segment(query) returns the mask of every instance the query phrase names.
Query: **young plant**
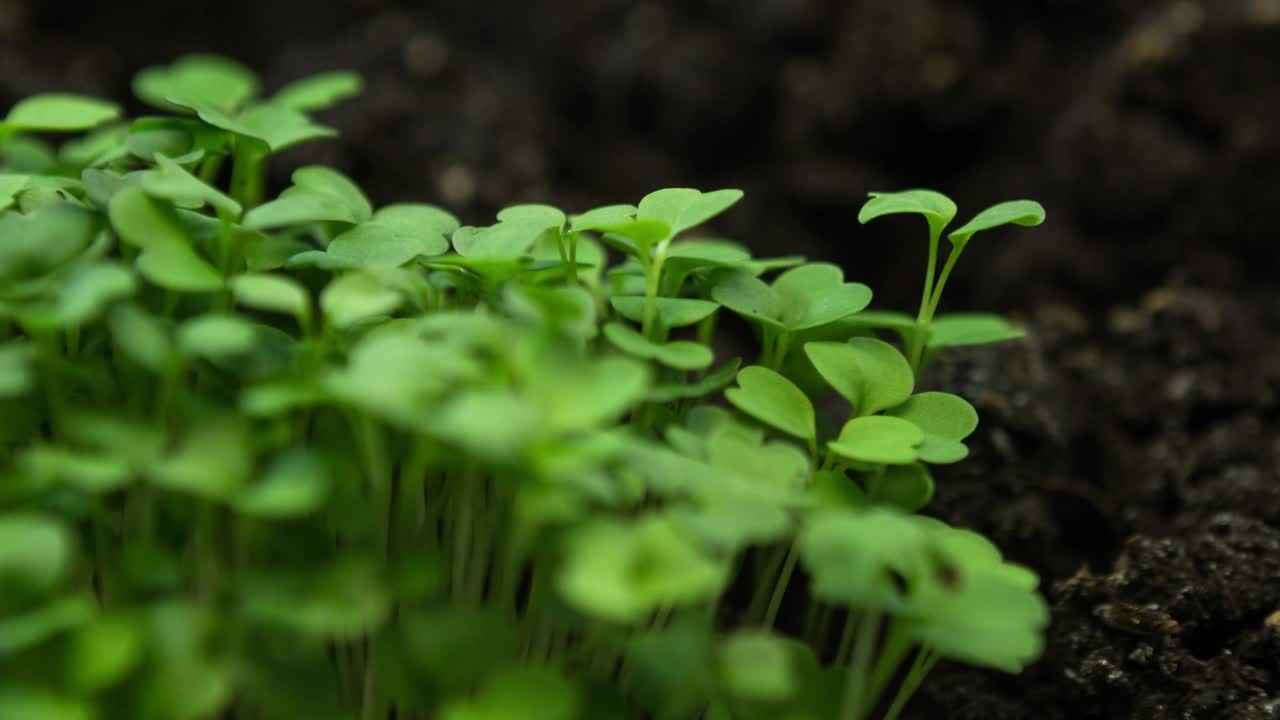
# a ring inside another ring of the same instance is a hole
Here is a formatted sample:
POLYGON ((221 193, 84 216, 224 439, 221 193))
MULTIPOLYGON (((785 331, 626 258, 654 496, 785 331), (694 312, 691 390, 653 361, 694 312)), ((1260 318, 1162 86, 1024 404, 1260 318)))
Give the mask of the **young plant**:
MULTIPOLYGON (((339 71, 297 82, 261 100, 259 79, 234 61, 198 55, 138 75, 135 94, 162 114, 122 123, 115 104, 59 94, 18 103, 0 125, 0 718, 405 718, 570 720, 602 717, 892 719, 943 658, 1015 673, 1039 654, 1047 612, 1031 572, 1007 562, 983 537, 916 514, 934 494, 929 466, 962 461, 978 415, 960 396, 916 390, 919 367, 942 347, 1013 335, 1002 320, 934 317, 945 280, 970 235, 999 224, 1040 222, 1032 206, 997 206, 950 234, 954 249, 935 282, 932 267, 917 320, 867 311, 872 292, 831 265, 792 258, 756 259, 738 243, 685 236, 741 199, 739 190, 660 189, 637 202, 572 214, 543 204, 509 207, 489 226, 464 226, 444 208, 414 203, 376 207, 353 180, 328 167, 301 167, 274 198, 264 185, 266 159, 288 145, 333 135, 306 115, 359 91, 359 77, 339 71), (720 309, 744 316, 761 334, 760 362, 716 356, 720 309), (828 392, 847 401, 844 417, 818 416, 828 392), (903 331, 907 352, 871 334, 874 327, 903 331)), ((939 194, 876 195, 862 216, 927 209, 934 246, 955 209, 939 194)))
POLYGON ((1045 220, 1045 211, 1039 203, 1029 200, 1006 201, 983 210, 962 226, 948 233, 950 248, 940 273, 938 269, 940 238, 957 213, 957 207, 949 198, 930 190, 910 190, 896 193, 873 193, 858 215, 859 222, 864 224, 874 219, 891 214, 915 214, 923 216, 929 227, 929 248, 921 304, 913 322, 893 313, 867 318, 874 324, 901 330, 907 339, 909 360, 912 368, 918 371, 927 360, 928 355, 946 347, 983 344, 1021 337, 1021 331, 1011 327, 996 315, 958 315, 934 319, 943 291, 957 260, 975 234, 1007 225, 1037 226, 1045 220))

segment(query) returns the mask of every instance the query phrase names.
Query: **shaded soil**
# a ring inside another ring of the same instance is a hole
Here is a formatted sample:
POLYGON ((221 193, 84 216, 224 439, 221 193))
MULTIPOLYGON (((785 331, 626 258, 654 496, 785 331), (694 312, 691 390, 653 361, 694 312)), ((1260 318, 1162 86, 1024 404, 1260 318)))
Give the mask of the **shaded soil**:
POLYGON ((851 275, 876 287, 880 307, 910 306, 924 253, 915 224, 891 222, 858 230, 853 213, 867 190, 922 185, 946 190, 967 208, 1017 195, 1043 200, 1051 221, 1032 235, 979 242, 949 290, 949 306, 1013 312, 1033 330, 1030 342, 951 355, 933 369, 930 381, 964 393, 978 404, 984 421, 974 459, 941 476, 934 513, 983 532, 1043 575, 1055 612, 1045 659, 1017 679, 944 666, 911 709, 911 718, 1216 720, 1280 718, 1280 297, 1275 291, 1274 199, 1280 188, 1280 3, 1275 0, 1053 0, 1044 2, 929 0, 802 0, 450 4, 447 8, 378 0, 215 2, 82 3, 71 0, 0 0, 0 103, 54 87, 124 97, 133 70, 195 49, 227 53, 263 70, 269 87, 308 72, 349 65, 370 80, 365 100, 330 113, 344 140, 299 150, 279 165, 318 160, 349 170, 380 203, 409 198, 442 202, 481 223, 500 205, 535 198, 575 208, 631 200, 660 185, 740 186, 749 196, 721 228, 764 252, 800 252, 843 262, 851 275))

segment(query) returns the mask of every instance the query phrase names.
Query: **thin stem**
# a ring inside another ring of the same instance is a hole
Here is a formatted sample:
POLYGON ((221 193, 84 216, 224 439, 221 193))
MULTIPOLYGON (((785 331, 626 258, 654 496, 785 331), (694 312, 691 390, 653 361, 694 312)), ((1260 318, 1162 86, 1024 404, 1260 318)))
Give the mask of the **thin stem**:
POLYGON ((866 691, 870 661, 882 615, 878 609, 867 609, 863 614, 859 622, 851 659, 848 678, 840 716, 841 720, 861 720, 867 716, 872 709, 866 691))
POLYGON ((872 700, 873 705, 879 698, 912 647, 913 642, 911 621, 899 618, 892 620, 883 645, 877 657, 877 661, 872 669, 868 683, 868 695, 872 700))
POLYGON ((927 676, 940 660, 940 656, 927 647, 922 647, 919 652, 913 664, 885 715, 883 720, 896 720, 911 698, 927 676))
POLYGON ((774 625, 787 589, 797 564, 799 554, 793 544, 788 549, 782 567, 780 575, 776 583, 761 625, 766 629, 771 629, 774 625))
POLYGON ((953 247, 949 253, 930 300, 928 311, 928 317, 931 322, 941 300, 942 293, 950 274, 963 250, 963 247, 953 247))
POLYGON ((248 139, 242 137, 237 139, 234 151, 231 182, 230 188, 232 197, 238 202, 246 212, 261 203, 265 187, 265 155, 262 149, 253 145, 248 139))
POLYGON ((939 245, 942 227, 935 228, 931 222, 930 229, 929 247, 925 279, 914 331, 912 335, 908 352, 908 358, 913 369, 917 370, 931 317, 929 310, 934 294, 934 283, 939 245))
POLYGON ((786 559, 786 555, 790 548, 785 549, 780 548, 772 548, 763 571, 756 585, 754 594, 746 612, 746 617, 750 619, 762 618, 768 601, 772 596, 771 590, 776 590, 776 580, 786 559))
POLYGON ((666 246, 659 247, 654 256, 644 267, 646 277, 645 298, 645 303, 642 326, 642 332, 647 339, 653 340, 657 331, 657 300, 660 293, 662 269, 665 262, 666 246))

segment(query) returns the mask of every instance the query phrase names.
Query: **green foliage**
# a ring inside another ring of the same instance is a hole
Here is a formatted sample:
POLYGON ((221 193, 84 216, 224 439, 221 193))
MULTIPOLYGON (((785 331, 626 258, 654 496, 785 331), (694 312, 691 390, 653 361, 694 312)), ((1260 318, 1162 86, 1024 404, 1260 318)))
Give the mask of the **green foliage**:
POLYGON ((491 225, 465 226, 444 208, 414 202, 378 207, 351 178, 323 166, 300 167, 278 195, 266 192, 267 162, 277 150, 333 134, 306 115, 358 94, 361 78, 342 71, 306 78, 265 96, 256 75, 233 61, 199 54, 139 73, 134 92, 162 114, 119 125, 115 104, 59 94, 19 102, 0 125, 0 676, 0 717, 168 720, 229 717, 493 720, 622 717, 867 719, 880 709, 912 650, 918 657, 892 705, 898 708, 940 658, 1016 673, 1039 654, 1047 615, 1033 576, 978 536, 917 515, 936 492, 932 466, 963 460, 979 419, 967 400, 941 391, 915 392, 923 363, 948 348, 1016 338, 1023 332, 995 315, 933 313, 954 259, 975 233, 1041 222, 1044 212, 1029 200, 997 205, 950 234, 951 256, 935 278, 936 247, 957 209, 945 196, 926 191, 874 195, 859 217, 920 213, 931 227, 931 263, 920 315, 867 309, 872 292, 832 264, 757 257, 733 241, 685 236, 743 199, 739 190, 670 189, 574 215, 541 203, 506 208, 491 225), (727 312, 743 318, 759 339, 758 358, 726 357, 719 322, 727 312), (838 646, 821 633, 833 618, 847 618, 838 646), (85 133, 51 146, 34 133, 85 133))

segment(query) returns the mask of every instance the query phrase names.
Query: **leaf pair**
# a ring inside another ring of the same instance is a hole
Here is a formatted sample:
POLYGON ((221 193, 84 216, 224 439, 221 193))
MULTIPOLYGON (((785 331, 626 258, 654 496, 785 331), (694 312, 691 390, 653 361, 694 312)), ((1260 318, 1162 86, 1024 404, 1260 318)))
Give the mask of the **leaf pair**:
POLYGON ((1039 654, 1049 611, 1035 591, 1036 577, 1024 568, 1006 563, 991 543, 971 532, 950 528, 935 520, 874 507, 863 511, 842 510, 819 513, 811 518, 799 537, 801 560, 812 575, 815 594, 829 602, 867 610, 892 612, 909 623, 913 639, 946 656, 1015 673, 1039 654))
POLYGON ((716 277, 710 296, 718 303, 744 317, 780 331, 795 332, 817 328, 844 319, 864 309, 871 301, 872 291, 864 284, 844 282, 843 273, 837 266, 824 263, 812 263, 787 270, 777 277, 770 286, 747 270, 726 271, 716 277))
POLYGON ((557 577, 557 587, 562 597, 573 606, 594 616, 625 623, 638 621, 659 607, 678 606, 705 599, 718 593, 727 580, 728 568, 722 560, 708 556, 669 520, 656 516, 648 516, 633 524, 595 523, 578 530, 570 547, 570 553, 557 577))
POLYGON ((569 226, 572 232, 590 231, 603 233, 630 254, 642 257, 647 261, 651 248, 669 242, 680 233, 704 223, 722 213, 741 199, 743 194, 740 190, 728 189, 706 192, 690 188, 668 188, 651 193, 642 198, 638 206, 616 205, 599 208, 573 217, 569 226))
MULTIPOLYGON (((928 190, 909 190, 895 193, 873 192, 859 213, 858 220, 864 224, 875 218, 893 214, 917 214, 924 217, 934 237, 939 237, 958 212, 955 203, 942 194, 928 190)), ((1036 226, 1045 220, 1045 211, 1039 203, 1029 200, 1015 200, 999 203, 978 213, 967 223, 949 233, 948 238, 957 249, 963 249, 974 234, 1007 225, 1036 226)))

